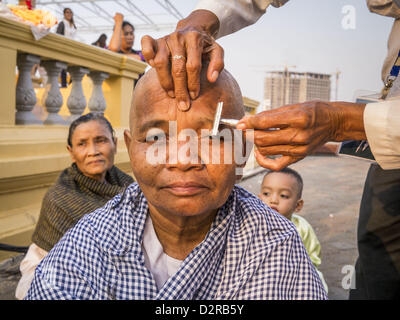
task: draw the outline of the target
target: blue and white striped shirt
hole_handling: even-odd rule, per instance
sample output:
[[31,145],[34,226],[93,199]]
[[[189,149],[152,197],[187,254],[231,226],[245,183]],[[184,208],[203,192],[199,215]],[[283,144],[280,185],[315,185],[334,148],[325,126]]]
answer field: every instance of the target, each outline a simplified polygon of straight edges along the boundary
[[186,258],[177,272],[158,290],[154,278],[145,265],[142,247],[143,233],[148,212],[148,203],[138,185],[134,183],[129,186],[124,193],[113,198],[103,207],[85,216],[70,230],[64,236],[49,253],[36,269],[34,279],[25,299],[205,299],[327,299],[326,294],[317,272],[311,262],[294,225],[288,220],[270,209],[260,200],[240,187],[235,186],[226,202],[219,210],[206,237]]

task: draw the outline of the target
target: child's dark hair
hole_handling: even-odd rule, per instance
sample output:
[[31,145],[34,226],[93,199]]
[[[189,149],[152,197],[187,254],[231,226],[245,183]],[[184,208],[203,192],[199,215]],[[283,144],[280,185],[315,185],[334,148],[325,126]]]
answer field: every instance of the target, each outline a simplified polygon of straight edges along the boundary
[[115,139],[115,132],[111,124],[102,114],[96,113],[89,113],[84,115],[83,115],[76,119],[70,124],[67,142],[70,147],[72,147],[72,136],[75,130],[80,124],[89,122],[90,121],[96,121],[103,122],[112,135],[113,143]]
[[268,175],[272,173],[284,173],[292,176],[297,180],[298,184],[298,188],[299,190],[298,194],[299,200],[302,196],[303,186],[303,180],[299,173],[293,169],[287,167],[279,171],[270,171],[265,174],[264,178]]

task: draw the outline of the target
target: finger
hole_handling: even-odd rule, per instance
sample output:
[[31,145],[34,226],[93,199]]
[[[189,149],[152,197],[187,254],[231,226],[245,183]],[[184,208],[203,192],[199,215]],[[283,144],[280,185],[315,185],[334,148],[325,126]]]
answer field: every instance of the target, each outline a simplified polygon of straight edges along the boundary
[[182,111],[187,111],[190,107],[190,100],[187,87],[186,59],[186,50],[182,41],[179,37],[179,33],[175,32],[169,36],[166,40],[168,46],[171,54],[171,71],[174,87],[177,104],[178,109]]
[[208,55],[209,55],[209,65],[207,71],[207,79],[212,83],[216,81],[219,75],[223,69],[224,67],[224,51],[222,47],[214,41],[213,43],[210,47]]
[[253,116],[246,116],[241,119],[237,125],[237,129],[243,130],[251,128],[262,130],[272,128],[284,128],[289,127],[308,128],[310,124],[310,115],[301,103],[296,105],[289,105],[278,108],[272,110],[264,111]]
[[202,65],[203,41],[199,33],[192,32],[187,35],[186,42],[187,60],[186,64],[187,78],[187,82],[189,94],[192,99],[196,99],[199,94],[200,90],[200,76]]
[[170,69],[170,52],[165,39],[162,38],[157,40],[157,47],[158,49],[156,57],[154,59],[154,67],[156,68],[158,77],[160,83],[163,88],[171,98],[175,98],[173,80]]
[[142,53],[146,61],[153,67],[154,67],[154,63],[153,59],[155,58],[157,50],[157,45],[156,40],[155,40],[151,37],[152,36],[146,35],[142,37],[141,41]]
[[254,142],[257,147],[264,147],[282,145],[305,145],[310,143],[310,138],[306,131],[301,131],[296,128],[283,128],[285,129],[267,130],[254,130]]
[[257,162],[263,167],[274,171],[278,171],[283,169],[289,165],[303,159],[302,157],[298,157],[284,156],[278,158],[272,159],[266,157],[259,153],[258,150],[255,150],[255,157]]
[[289,115],[283,112],[277,112],[274,110],[265,111],[260,113],[253,116],[246,116],[240,120],[236,127],[238,129],[244,130],[249,129],[264,130],[272,128],[285,128],[289,126],[288,121]]

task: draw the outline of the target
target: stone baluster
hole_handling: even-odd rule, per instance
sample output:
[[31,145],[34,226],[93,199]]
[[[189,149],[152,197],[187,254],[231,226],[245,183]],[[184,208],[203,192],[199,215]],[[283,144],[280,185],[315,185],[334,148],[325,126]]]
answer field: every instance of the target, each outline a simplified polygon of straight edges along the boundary
[[88,106],[90,112],[102,114],[103,115],[106,108],[106,102],[103,93],[102,87],[103,81],[109,77],[109,74],[104,72],[96,71],[90,71],[89,76],[92,80],[93,84],[93,88],[91,98],[89,99]]
[[33,88],[32,80],[31,76],[31,72],[34,65],[40,63],[40,57],[30,54],[19,54],[17,58],[17,64],[19,72],[16,89],[16,124],[41,124],[42,122],[33,115],[32,111],[37,101],[35,92]]
[[86,105],[86,99],[83,92],[82,83],[82,79],[84,75],[89,73],[89,70],[86,68],[78,66],[74,66],[72,67],[68,67],[68,72],[70,73],[72,81],[72,86],[70,94],[67,100],[67,106],[69,110],[71,115],[69,119],[71,122],[81,116],[85,109]]
[[41,63],[46,70],[48,77],[48,83],[50,83],[50,89],[45,100],[45,104],[48,116],[44,123],[47,124],[66,124],[66,122],[58,113],[62,106],[63,102],[63,98],[60,89],[58,81],[58,77],[62,69],[66,69],[67,65],[66,63],[58,61],[49,61],[51,60]]

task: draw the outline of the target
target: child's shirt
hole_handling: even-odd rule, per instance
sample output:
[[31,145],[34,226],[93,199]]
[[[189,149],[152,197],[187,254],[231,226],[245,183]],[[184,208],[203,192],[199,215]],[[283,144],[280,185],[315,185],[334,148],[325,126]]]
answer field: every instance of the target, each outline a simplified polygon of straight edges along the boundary
[[295,225],[304,245],[309,256],[313,264],[316,268],[319,275],[327,292],[328,292],[328,287],[324,279],[323,275],[318,269],[321,263],[321,246],[319,241],[311,225],[306,219],[301,216],[294,214],[292,214],[291,220]]

